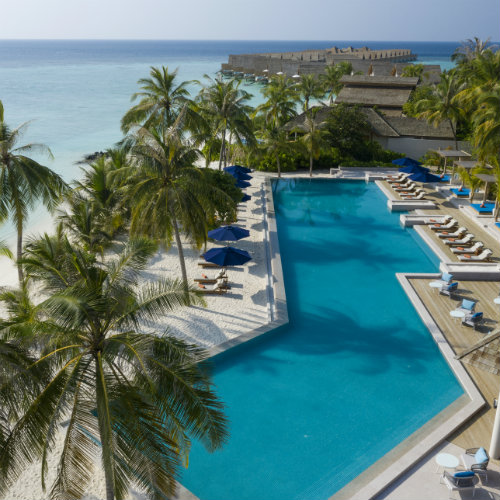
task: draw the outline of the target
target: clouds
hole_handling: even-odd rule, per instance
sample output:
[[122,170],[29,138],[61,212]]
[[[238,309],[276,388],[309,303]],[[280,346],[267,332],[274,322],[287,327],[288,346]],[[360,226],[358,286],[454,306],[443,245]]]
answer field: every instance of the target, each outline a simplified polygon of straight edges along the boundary
[[467,0],[334,0],[245,0],[120,0],[20,0],[2,4],[2,25],[1,38],[34,38],[203,39],[265,39],[372,40],[460,40],[474,36],[499,40],[498,23],[500,16],[500,3],[496,0],[478,0],[474,3]]

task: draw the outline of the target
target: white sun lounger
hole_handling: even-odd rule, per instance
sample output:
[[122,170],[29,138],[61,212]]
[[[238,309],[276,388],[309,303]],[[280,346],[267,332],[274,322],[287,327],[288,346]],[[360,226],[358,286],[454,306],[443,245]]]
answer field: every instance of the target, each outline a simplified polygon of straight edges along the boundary
[[463,247],[451,248],[451,251],[456,254],[477,254],[484,246],[485,245],[481,242],[476,242],[472,247],[466,248]]
[[468,233],[464,238],[460,239],[456,239],[456,238],[448,240],[443,240],[446,245],[453,246],[464,246],[472,242],[474,238],[474,234]]
[[417,187],[418,186],[414,183],[410,183],[408,186],[402,187],[394,187],[393,189],[397,192],[410,192],[416,189]]
[[466,254],[462,255],[458,255],[458,258],[462,261],[485,261],[489,260],[492,254],[492,251],[488,249],[484,249],[479,255]]
[[458,225],[458,221],[453,218],[446,223],[440,224],[442,223],[433,224],[429,225],[430,228],[435,231],[446,231],[452,228],[457,225]]
[[425,199],[425,197],[426,193],[424,191],[420,191],[416,196],[406,195],[401,195],[402,198],[408,200],[420,200]]
[[446,231],[444,232],[436,233],[436,235],[440,238],[460,238],[467,232],[467,228],[463,227],[459,227],[456,231],[451,233]]
[[445,215],[442,219],[434,218],[430,218],[427,222],[426,220],[425,224],[430,225],[439,225],[439,226],[447,224],[454,219],[449,215]]

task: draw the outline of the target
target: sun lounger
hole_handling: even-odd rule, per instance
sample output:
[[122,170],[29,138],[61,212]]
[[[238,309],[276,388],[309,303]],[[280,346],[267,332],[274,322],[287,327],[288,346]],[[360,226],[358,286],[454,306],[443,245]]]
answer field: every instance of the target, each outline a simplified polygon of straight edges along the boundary
[[471,244],[474,238],[474,235],[470,233],[469,232],[466,236],[461,239],[456,238],[452,238],[444,240],[443,241],[446,245],[451,246],[465,246]]
[[219,268],[222,267],[216,264],[205,261],[199,261],[198,264],[198,266],[200,266],[204,268]]
[[433,224],[429,225],[430,228],[435,231],[446,231],[458,225],[458,221],[453,218],[446,223],[441,223]]
[[480,214],[492,214],[493,210],[494,210],[495,204],[493,203],[489,203],[481,204],[483,203],[480,203],[476,204],[471,204],[470,206]]
[[466,470],[476,472],[474,473],[484,475],[487,481],[487,473],[489,462],[490,457],[485,449],[481,447],[482,448],[472,448],[466,449],[465,453],[461,455],[461,460],[463,465]]
[[404,181],[407,177],[407,175],[405,174],[401,174],[397,176],[388,176],[384,179],[388,182],[391,183],[398,183]]
[[210,278],[206,275],[202,274],[201,278],[196,278],[195,277],[194,282],[200,283],[204,283],[208,284],[215,283],[218,279],[222,279],[226,281],[227,282],[226,268],[222,268],[214,278]]
[[463,227],[458,228],[455,232],[451,232],[445,231],[436,233],[436,235],[440,238],[459,238],[463,236],[467,231],[467,228]]
[[414,191],[417,187],[415,183],[411,183],[407,186],[401,187],[394,187],[393,189],[397,192],[410,192]]
[[476,302],[471,300],[465,299],[463,299],[461,304],[454,310],[463,312],[465,315],[472,314],[476,311],[475,310]]
[[477,255],[485,245],[481,242],[476,242],[471,248],[461,247],[451,248],[451,251],[456,254],[473,254]]
[[442,218],[443,219],[435,218],[431,218],[426,221],[425,224],[430,225],[435,225],[439,226],[448,224],[449,222],[453,220],[452,216],[448,215],[447,215]]
[[450,191],[458,197],[469,197],[470,193],[470,189],[464,188],[452,188]]
[[421,200],[425,199],[426,193],[423,191],[422,191],[417,194],[419,195],[414,196],[406,195],[402,195],[402,198],[408,200]]
[[462,261],[489,261],[492,254],[492,251],[488,249],[484,249],[479,255],[467,254],[462,255],[458,255],[458,258]]
[[456,282],[452,282],[454,283],[443,283],[443,284],[439,290],[439,293],[443,295],[449,296],[450,298],[454,298],[453,297],[457,291],[458,287],[458,283]]
[[199,291],[204,294],[223,294],[228,292],[229,286],[223,280],[219,280],[214,284],[213,285],[207,284],[203,284],[199,283],[198,285],[200,289]]

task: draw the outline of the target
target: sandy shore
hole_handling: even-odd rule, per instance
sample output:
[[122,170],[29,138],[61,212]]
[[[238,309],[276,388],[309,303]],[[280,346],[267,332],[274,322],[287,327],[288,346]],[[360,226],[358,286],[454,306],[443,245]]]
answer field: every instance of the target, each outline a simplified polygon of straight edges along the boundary
[[[266,279],[267,267],[265,259],[263,216],[263,176],[257,173],[253,177],[250,187],[244,191],[252,197],[250,201],[239,205],[237,225],[250,230],[250,237],[233,244],[238,248],[248,251],[252,256],[252,261],[241,267],[229,268],[228,273],[231,289],[226,295],[206,296],[207,308],[195,307],[185,308],[168,316],[162,324],[147,326],[164,331],[166,327],[171,334],[190,342],[206,347],[214,346],[264,324],[269,321],[267,304]],[[22,477],[13,485],[4,498],[10,500],[39,500],[49,498],[50,486],[55,477],[64,433],[59,434],[54,451],[48,461],[49,471],[47,479],[48,491],[43,493],[40,482],[40,464],[33,464],[27,468]],[[174,245],[170,251],[159,251],[144,274],[145,280],[155,280],[161,277],[179,278],[181,274],[177,251]],[[197,265],[200,253],[186,246],[185,251],[188,276],[190,280],[201,276],[202,269]],[[96,472],[89,489],[89,494],[85,498],[94,500],[105,498],[103,475]],[[0,261],[3,277],[3,284],[16,284],[17,272],[8,259]],[[143,496],[131,489],[129,499],[139,500]],[[207,275],[215,274],[214,270],[209,269],[202,271]]]

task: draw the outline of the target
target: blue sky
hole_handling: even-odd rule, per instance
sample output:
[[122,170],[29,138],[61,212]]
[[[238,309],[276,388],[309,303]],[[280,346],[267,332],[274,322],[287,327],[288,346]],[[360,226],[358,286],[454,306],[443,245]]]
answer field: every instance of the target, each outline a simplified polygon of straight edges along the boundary
[[359,40],[458,41],[475,36],[500,41],[500,0],[494,0],[243,0],[16,0],[2,3],[2,17],[0,38],[37,38],[160,39],[210,39]]

